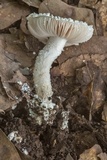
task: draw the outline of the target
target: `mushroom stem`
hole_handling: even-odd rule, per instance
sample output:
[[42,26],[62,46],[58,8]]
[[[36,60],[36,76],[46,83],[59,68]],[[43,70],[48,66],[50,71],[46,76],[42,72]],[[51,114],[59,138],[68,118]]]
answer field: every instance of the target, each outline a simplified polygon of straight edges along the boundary
[[61,53],[64,47],[67,40],[63,38],[57,37],[50,37],[47,44],[46,45],[39,53],[39,54],[36,59],[35,63],[33,76],[34,78],[34,83],[36,90],[38,96],[43,100],[45,100],[52,96],[53,93],[52,90],[51,82],[50,77],[50,69],[53,62]]

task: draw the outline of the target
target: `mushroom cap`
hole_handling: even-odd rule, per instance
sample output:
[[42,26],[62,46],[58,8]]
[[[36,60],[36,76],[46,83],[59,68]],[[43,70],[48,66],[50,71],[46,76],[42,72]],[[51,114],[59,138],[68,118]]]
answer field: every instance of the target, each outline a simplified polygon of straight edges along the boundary
[[78,45],[80,43],[88,41],[92,36],[93,34],[93,26],[91,25],[89,25],[85,22],[74,20],[70,18],[64,18],[51,15],[50,14],[50,13],[43,13],[35,14],[37,13],[32,13],[27,17],[28,23],[28,28],[32,35],[44,43],[48,40],[49,37],[56,36],[63,38],[67,40],[66,46],[74,45]]

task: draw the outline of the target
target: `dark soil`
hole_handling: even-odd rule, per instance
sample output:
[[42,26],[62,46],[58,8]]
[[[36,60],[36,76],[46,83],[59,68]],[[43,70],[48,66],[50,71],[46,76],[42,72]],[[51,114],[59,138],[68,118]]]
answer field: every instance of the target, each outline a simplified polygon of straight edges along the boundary
[[[41,126],[37,125],[33,119],[28,115],[28,108],[26,105],[26,101],[24,98],[23,101],[18,104],[17,108],[13,110],[7,111],[5,115],[1,116],[0,117],[0,125],[2,129],[6,134],[7,135],[13,131],[18,131],[19,134],[23,139],[21,143],[17,143],[13,141],[13,142],[17,147],[19,149],[23,152],[23,149],[27,149],[28,152],[34,159],[39,160],[67,160],[67,157],[71,156],[74,160],[78,159],[80,154],[85,150],[91,147],[95,144],[99,144],[106,153],[107,149],[107,136],[106,125],[101,119],[101,113],[94,115],[91,122],[88,120],[89,114],[89,105],[85,96],[82,96],[81,93],[80,88],[79,90],[75,92],[76,93],[72,95],[67,98],[65,97],[66,100],[62,102],[60,101],[56,102],[60,105],[60,108],[57,113],[53,125],[47,125],[45,124]],[[62,131],[60,127],[62,123],[62,119],[61,112],[65,110],[69,110],[70,111],[68,129],[63,130]],[[66,86],[65,94],[62,92],[63,96],[63,94],[66,95],[68,91],[70,92]],[[62,91],[63,91],[63,88],[60,84],[60,93],[62,87]]]

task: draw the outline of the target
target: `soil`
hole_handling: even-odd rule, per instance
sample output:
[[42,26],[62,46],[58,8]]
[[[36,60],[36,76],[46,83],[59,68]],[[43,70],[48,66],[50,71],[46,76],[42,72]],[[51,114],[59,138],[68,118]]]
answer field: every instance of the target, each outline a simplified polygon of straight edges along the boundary
[[[6,112],[6,114],[0,118],[0,124],[2,129],[6,134],[7,135],[12,132],[14,131],[18,131],[18,133],[23,139],[21,143],[16,143],[13,139],[13,143],[17,146],[16,147],[22,151],[24,150],[22,149],[27,149],[29,155],[35,159],[40,160],[48,160],[46,159],[52,160],[56,159],[54,160],[66,159],[69,153],[73,158],[74,160],[78,159],[80,154],[85,150],[91,147],[95,144],[100,144],[100,145],[103,149],[103,151],[107,152],[107,147],[106,139],[107,141],[106,132],[106,125],[100,119],[99,122],[93,119],[91,122],[83,116],[83,113],[88,116],[88,110],[84,109],[87,104],[84,99],[84,97],[79,96],[81,97],[77,100],[79,101],[80,100],[77,111],[80,112],[81,110],[82,114],[82,116],[79,112],[79,114],[73,110],[70,104],[64,105],[63,104],[64,108],[60,109],[57,114],[56,118],[54,121],[53,125],[44,125],[40,126],[36,124],[35,123],[28,115],[27,113],[28,108],[26,106],[25,100],[19,104],[17,108],[13,110]],[[67,109],[67,107],[71,108],[70,110],[69,121],[69,128],[61,131],[60,127],[62,123],[61,113],[62,111]],[[98,119],[99,119],[99,115],[98,115],[93,118]],[[82,103],[80,99],[81,99],[82,97]],[[75,97],[74,100],[75,102]],[[72,102],[73,104],[73,99]]]
[[[14,131],[18,131],[18,133],[22,139],[23,139],[21,143],[17,143],[14,139],[12,140],[16,147],[22,151],[25,149],[27,150],[30,156],[37,160],[62,160],[67,159],[68,156],[74,159],[74,160],[78,160],[80,154],[84,152],[84,150],[91,148],[94,144],[99,144],[102,148],[104,152],[107,152],[107,134],[106,123],[101,119],[101,115],[102,111],[98,111],[100,112],[95,114],[94,115],[91,121],[89,121],[89,105],[85,96],[81,95],[81,87],[77,87],[77,83],[76,86],[78,89],[76,92],[75,90],[73,96],[72,94],[68,96],[63,97],[63,95],[66,95],[70,89],[69,90],[67,85],[65,90],[64,88],[60,83],[59,91],[60,89],[60,96],[62,92],[62,94],[63,100],[65,97],[65,99],[62,103],[58,98],[57,103],[59,104],[60,108],[57,113],[53,125],[47,125],[45,124],[40,126],[36,124],[35,120],[30,117],[28,113],[28,108],[26,105],[26,99],[24,98],[17,106],[14,110],[7,111],[4,115],[0,116],[0,125],[3,131],[8,135],[12,132]],[[68,128],[61,130],[62,120],[62,111],[67,111],[68,109],[70,113],[69,115],[69,119]],[[65,91],[63,94],[63,89]],[[58,79],[55,80],[58,81]]]

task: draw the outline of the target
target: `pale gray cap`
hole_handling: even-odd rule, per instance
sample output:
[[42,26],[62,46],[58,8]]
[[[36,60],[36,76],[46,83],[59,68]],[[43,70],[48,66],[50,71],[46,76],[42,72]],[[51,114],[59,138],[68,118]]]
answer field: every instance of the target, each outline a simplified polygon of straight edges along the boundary
[[77,44],[88,41],[92,36],[93,34],[93,26],[91,25],[89,25],[85,22],[74,20],[70,18],[63,18],[51,15],[48,13],[43,13],[35,14],[37,13],[32,13],[27,17],[28,23],[28,28],[31,34],[38,39],[44,43],[48,40],[49,37],[56,36],[61,37],[67,40],[67,42],[65,46],[75,45],[79,45]]

